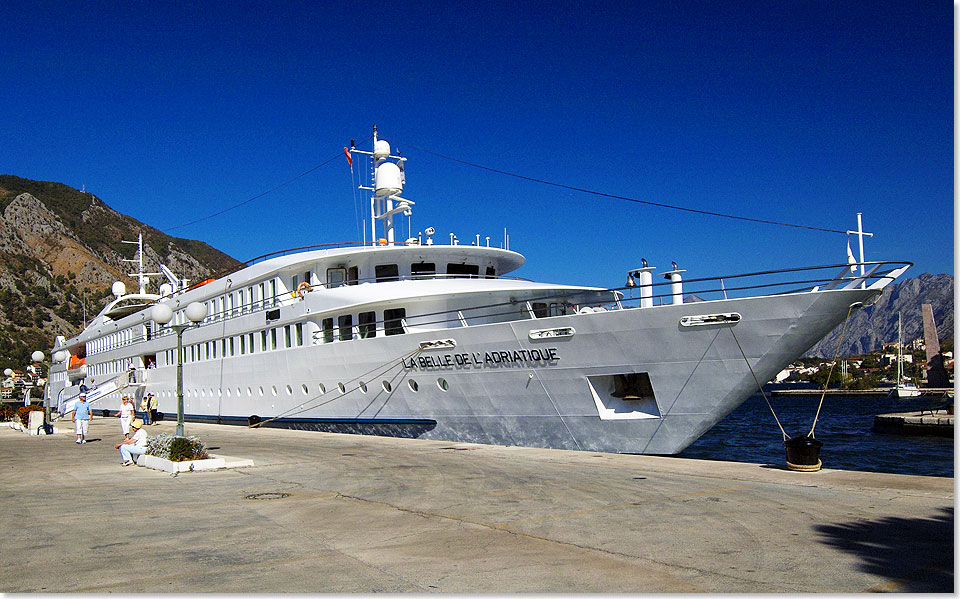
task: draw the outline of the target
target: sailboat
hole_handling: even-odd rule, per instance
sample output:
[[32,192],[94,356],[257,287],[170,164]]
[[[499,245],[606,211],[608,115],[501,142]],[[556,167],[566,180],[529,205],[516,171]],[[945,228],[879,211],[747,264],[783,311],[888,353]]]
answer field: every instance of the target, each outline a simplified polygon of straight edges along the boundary
[[902,332],[902,322],[901,313],[898,312],[898,346],[896,396],[899,398],[905,398],[918,397],[921,393],[919,387],[913,382],[909,378],[905,378],[903,374]]

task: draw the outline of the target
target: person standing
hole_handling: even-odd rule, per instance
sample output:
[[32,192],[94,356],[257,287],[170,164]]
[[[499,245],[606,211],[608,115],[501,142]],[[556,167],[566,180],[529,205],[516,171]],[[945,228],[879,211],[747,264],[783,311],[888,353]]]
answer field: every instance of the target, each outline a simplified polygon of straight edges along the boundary
[[75,424],[76,432],[76,443],[81,444],[86,443],[85,437],[87,433],[91,414],[90,406],[86,401],[86,395],[81,393],[77,404],[74,411],[73,420]]
[[115,449],[120,451],[123,466],[135,465],[136,463],[134,456],[143,455],[146,451],[147,434],[142,428],[144,424],[141,419],[134,419],[130,425],[134,431],[133,436],[115,445]]
[[121,428],[124,435],[124,439],[128,439],[130,436],[130,425],[133,419],[134,419],[135,411],[132,399],[128,396],[123,396],[120,410],[117,415],[120,419]]
[[149,401],[149,396],[143,396],[140,402],[140,410],[143,414],[142,418],[146,424],[150,424]]
[[158,398],[154,394],[150,393],[148,396],[150,412],[150,425],[157,425],[158,403]]

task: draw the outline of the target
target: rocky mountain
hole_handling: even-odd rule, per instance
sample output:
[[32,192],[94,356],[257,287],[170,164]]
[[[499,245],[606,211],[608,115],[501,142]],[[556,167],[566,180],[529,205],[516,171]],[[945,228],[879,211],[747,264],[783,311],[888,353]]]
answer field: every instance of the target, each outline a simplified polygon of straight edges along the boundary
[[[198,281],[239,265],[237,261],[202,242],[171,237],[130,217],[116,212],[96,196],[59,183],[35,181],[10,175],[0,175],[0,336],[0,370],[9,367],[21,370],[28,362],[28,355],[35,350],[48,351],[56,335],[72,336],[81,329],[84,318],[94,317],[111,297],[110,287],[115,280],[123,281],[129,290],[137,289],[137,283],[128,276],[136,267],[121,260],[135,258],[136,246],[121,241],[136,241],[139,232],[144,238],[144,264],[148,271],[155,272],[161,262],[180,277]],[[154,279],[151,291],[155,292],[158,281]]]
[[[948,274],[936,274],[924,273],[915,278],[907,279],[887,286],[878,301],[873,305],[858,311],[850,318],[839,355],[844,356],[863,354],[881,348],[883,343],[896,341],[898,313],[902,314],[903,339],[905,343],[924,336],[921,309],[922,304],[931,304],[941,343],[954,337],[954,277]],[[812,348],[806,355],[831,358],[836,354],[842,327],[836,329]]]

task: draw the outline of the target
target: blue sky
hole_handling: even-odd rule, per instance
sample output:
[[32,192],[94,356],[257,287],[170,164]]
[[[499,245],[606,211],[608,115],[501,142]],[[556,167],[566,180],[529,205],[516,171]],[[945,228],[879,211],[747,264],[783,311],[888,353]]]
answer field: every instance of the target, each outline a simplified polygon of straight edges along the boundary
[[[943,2],[548,2],[423,3],[419,2],[57,2],[0,3],[7,32],[0,68],[0,114],[7,140],[0,148],[0,172],[84,187],[118,210],[175,236],[200,239],[242,261],[286,247],[359,239],[356,197],[345,157],[298,177],[341,152],[350,139],[368,139],[373,124],[408,157],[405,196],[415,201],[413,233],[433,225],[443,243],[451,232],[467,243],[479,234],[499,246],[506,226],[512,246],[529,260],[517,275],[554,282],[619,286],[643,257],[663,271],[675,260],[693,277],[845,261],[845,235],[698,215],[560,189],[451,162],[416,148],[551,182],[659,203],[828,229],[855,229],[857,212],[864,212],[867,258],[915,261],[909,276],[954,271],[953,132],[953,5]],[[216,217],[182,227],[292,180],[277,190]]]

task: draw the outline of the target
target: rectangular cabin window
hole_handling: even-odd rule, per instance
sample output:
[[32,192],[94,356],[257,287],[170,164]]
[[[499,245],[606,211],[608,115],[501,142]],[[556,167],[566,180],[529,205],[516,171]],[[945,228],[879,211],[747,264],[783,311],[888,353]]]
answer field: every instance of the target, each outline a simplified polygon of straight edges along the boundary
[[256,306],[258,310],[261,305],[266,305],[263,303],[264,297],[264,283],[259,283],[258,288],[257,301]]
[[346,268],[327,268],[327,288],[334,288],[344,285],[346,278]]
[[371,311],[369,312],[360,312],[359,317],[358,325],[359,331],[359,336],[361,339],[372,338],[376,336],[376,311]]
[[269,283],[270,289],[270,301],[272,305],[276,303],[277,295],[277,283],[276,279],[271,279]]
[[240,335],[239,339],[240,355],[245,355],[246,353],[246,339],[244,335]]
[[296,323],[295,328],[295,342],[298,347],[303,345],[303,323]]
[[333,318],[326,318],[321,321],[322,343],[330,343],[334,341]]
[[475,277],[479,276],[479,265],[471,264],[447,263],[447,274],[454,277]]
[[359,268],[356,266],[350,266],[347,271],[347,278],[346,283],[349,285],[357,285],[359,281]]
[[405,318],[405,308],[397,308],[384,310],[384,334],[388,336],[402,334],[404,333],[403,319]]
[[411,264],[411,275],[413,279],[422,278],[430,278],[436,274],[436,268],[435,263],[426,263],[423,262]]
[[311,271],[308,271],[303,273],[303,281],[309,284],[312,284],[312,280]]
[[218,345],[216,341],[212,341],[212,357],[215,361],[217,358],[217,347]]
[[277,330],[278,329],[274,328],[270,330],[270,350],[277,350]]
[[487,268],[486,266],[486,277],[489,278],[496,278],[496,268],[492,266],[488,266]]
[[338,318],[339,340],[342,341],[350,340],[353,338],[352,323],[352,315],[340,315]]
[[248,339],[249,353],[255,353],[254,344],[254,334],[253,333],[249,333],[248,335]]
[[292,348],[291,332],[291,328],[289,324],[284,327],[285,348]]
[[387,264],[383,265],[375,265],[375,278],[377,282],[383,282],[399,280],[399,270],[397,264]]
[[292,275],[292,284],[291,289],[294,290],[297,288],[299,281],[299,276],[297,275]]
[[544,302],[532,302],[533,311],[536,318],[545,318],[550,315],[549,310],[548,304]]
[[232,358],[235,354],[235,338],[230,336],[229,341],[229,354]]
[[268,351],[267,338],[267,330],[260,330],[260,343],[261,351]]
[[254,287],[247,287],[247,294],[248,298],[247,300],[247,304],[250,308],[251,311],[255,310],[254,299]]
[[220,340],[221,341],[220,346],[221,344],[221,356],[224,358],[228,356],[227,349],[227,341],[225,338]]

